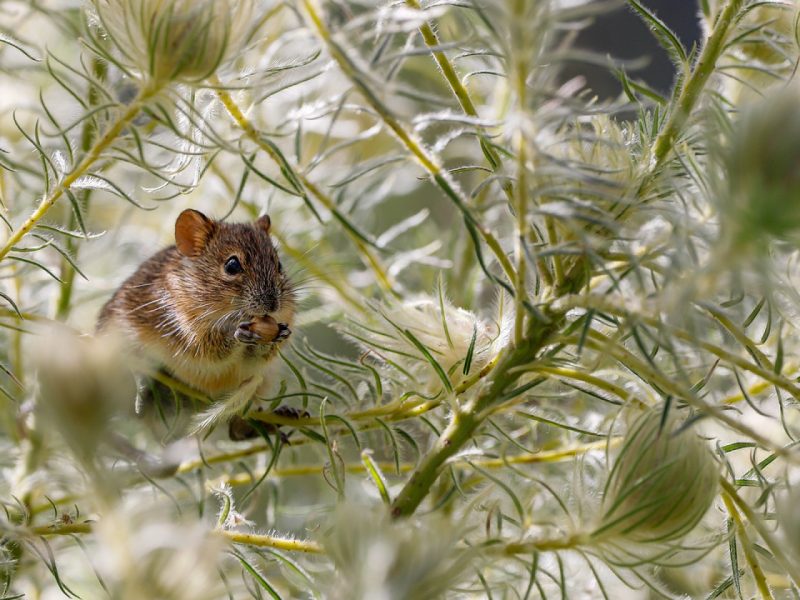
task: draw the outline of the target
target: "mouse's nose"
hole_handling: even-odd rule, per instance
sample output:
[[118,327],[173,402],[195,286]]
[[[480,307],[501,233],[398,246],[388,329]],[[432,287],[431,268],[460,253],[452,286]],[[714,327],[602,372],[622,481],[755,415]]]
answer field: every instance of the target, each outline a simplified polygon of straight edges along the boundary
[[276,312],[279,308],[279,302],[276,294],[267,292],[261,295],[259,299],[262,307],[265,313],[272,313]]

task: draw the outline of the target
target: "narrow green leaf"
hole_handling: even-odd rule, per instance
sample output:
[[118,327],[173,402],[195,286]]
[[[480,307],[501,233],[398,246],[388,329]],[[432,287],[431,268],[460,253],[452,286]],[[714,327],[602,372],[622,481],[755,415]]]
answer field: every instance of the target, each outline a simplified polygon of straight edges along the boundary
[[391,504],[391,500],[386,483],[385,478],[379,467],[371,457],[371,450],[366,449],[361,452],[361,460],[377,488],[383,501],[387,506]]
[[473,331],[469,347],[465,358],[463,370],[463,375],[468,375],[470,371],[474,353],[475,346],[477,338],[477,324],[473,324]]
[[249,573],[255,582],[263,589],[275,600],[282,600],[280,595],[275,590],[267,581],[245,558],[241,553],[235,552],[234,554],[248,573]]
[[453,386],[440,364],[433,357],[425,346],[408,329],[404,329],[403,333],[420,352],[434,369],[448,393],[453,393]]

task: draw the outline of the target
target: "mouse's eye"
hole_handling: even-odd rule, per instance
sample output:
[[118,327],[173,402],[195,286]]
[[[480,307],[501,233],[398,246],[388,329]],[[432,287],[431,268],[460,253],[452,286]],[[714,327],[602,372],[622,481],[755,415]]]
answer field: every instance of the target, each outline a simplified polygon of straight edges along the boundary
[[231,256],[225,261],[224,268],[225,272],[229,275],[236,275],[242,273],[243,269],[238,258],[235,256]]

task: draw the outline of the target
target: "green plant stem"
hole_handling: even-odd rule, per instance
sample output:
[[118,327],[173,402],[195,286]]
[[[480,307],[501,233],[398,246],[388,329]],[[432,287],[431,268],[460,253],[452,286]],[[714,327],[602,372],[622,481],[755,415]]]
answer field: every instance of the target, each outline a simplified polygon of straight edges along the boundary
[[[60,277],[61,281],[59,295],[56,304],[55,318],[59,320],[66,320],[71,311],[72,305],[72,296],[76,274],[76,270],[72,266],[66,258],[62,257],[60,267]],[[65,251],[74,256],[79,248],[74,239],[70,237],[67,239]],[[84,190],[79,201],[85,207],[87,207],[91,194],[92,190]],[[74,214],[70,216],[69,229],[73,230],[77,224]]]
[[[502,469],[509,465],[557,463],[592,451],[601,450],[619,445],[623,438],[610,438],[612,439],[567,447],[560,449],[524,454],[512,455],[494,459],[471,459],[469,464],[486,469]],[[297,477],[318,475],[324,472],[326,465],[320,464],[274,467],[269,473],[276,478]],[[225,476],[210,483],[210,485],[218,485],[227,484],[232,486],[247,485],[258,479],[263,475],[263,471],[254,473],[248,472]],[[416,466],[412,463],[400,463],[399,470],[395,463],[390,461],[375,462],[379,468],[389,476],[398,473],[407,473],[413,471]],[[210,456],[208,463],[232,462],[246,455],[242,452]],[[198,459],[182,464],[178,472],[183,473],[193,471],[204,466],[202,460]],[[367,468],[361,463],[349,463],[344,466],[346,473],[363,473]],[[246,454],[251,455],[270,449],[265,445],[259,445]],[[42,505],[42,510],[47,510],[51,505]],[[59,504],[59,499],[53,502]]]
[[[267,547],[287,551],[318,554],[322,552],[322,547],[315,542],[291,539],[287,537],[273,535],[255,534],[225,530],[218,530],[214,532],[232,543],[263,547]],[[87,534],[92,533],[94,528],[92,523],[88,522],[81,523],[57,523],[49,525],[36,526],[14,532],[22,536],[31,535],[41,536],[60,535]]]
[[[298,192],[308,192],[329,211],[335,214],[339,214],[336,203],[294,165],[290,165],[287,159],[281,157],[271,145],[265,142],[260,133],[244,113],[216,75],[210,79],[210,83],[216,87],[216,94],[231,117],[247,136],[281,168],[288,166],[291,170],[291,183],[300,185]],[[380,260],[370,249],[361,238],[356,235],[349,227],[345,226],[344,231],[354,244],[366,266],[372,270],[375,275],[379,285],[386,291],[396,297],[400,296],[395,289],[395,285]]]
[[485,420],[493,405],[501,401],[504,393],[519,379],[521,372],[515,368],[533,361],[538,353],[560,326],[564,316],[552,314],[545,320],[531,318],[529,328],[521,344],[505,348],[483,391],[465,405],[456,408],[447,426],[433,446],[423,458],[392,504],[391,513],[394,518],[407,517],[414,513],[429,492],[442,470],[446,462],[459,452]]
[[[13,352],[13,371],[21,384],[25,385],[25,357],[23,351],[23,332],[21,328],[14,330],[12,334]],[[13,267],[14,275],[12,279],[13,283],[16,302],[17,306],[21,304],[24,280],[20,275],[21,265],[16,265]],[[9,311],[16,318],[21,317],[26,320],[35,319],[32,315],[22,312],[18,313]],[[5,430],[8,431],[14,431],[15,427]],[[13,411],[16,413],[16,406]]]
[[536,552],[566,550],[571,549],[585,545],[590,542],[590,536],[584,533],[573,533],[573,534],[557,538],[550,538],[511,543],[501,547],[500,550],[504,555],[509,556],[520,554],[528,554]]
[[273,535],[255,534],[225,530],[218,530],[217,533],[232,543],[248,545],[260,547],[267,547],[287,551],[315,554],[319,554],[324,550],[317,542],[298,540]]
[[733,502],[747,519],[751,523],[782,568],[785,569],[796,586],[800,587],[800,566],[797,562],[790,559],[783,550],[783,545],[765,525],[763,521],[753,510],[748,503],[744,501],[738,493],[735,487],[723,477],[720,477],[720,485],[724,492]]
[[724,49],[726,40],[729,30],[743,3],[743,0],[728,0],[722,9],[691,73],[684,82],[673,104],[667,121],[661,130],[654,143],[653,150],[653,156],[655,160],[654,169],[660,166],[673,148],[676,140],[682,131],[699,99],[711,74],[715,71],[716,63]]
[[[455,69],[444,51],[439,49],[440,41],[431,23],[427,21],[418,27],[424,42],[429,49],[442,74],[465,114],[479,120],[479,114],[468,91],[461,82]],[[502,161],[499,155],[493,147],[483,127],[479,125],[477,129],[481,149],[492,171],[497,174],[502,172]],[[500,186],[511,204],[517,206],[520,202],[515,196],[514,185],[505,177]],[[544,261],[538,261],[537,266],[540,275],[547,285],[553,285],[552,276]],[[465,266],[471,266],[474,261],[474,254],[467,245],[461,264]],[[524,198],[526,187],[523,178],[518,179],[519,195]],[[420,3],[416,0],[405,0],[407,5],[418,10],[422,10]],[[517,303],[521,309],[523,301],[518,295]],[[485,195],[489,188],[482,189],[481,196]],[[516,270],[519,276],[520,270],[519,264]],[[524,166],[524,155],[520,160]],[[521,288],[517,280],[517,291]],[[523,314],[519,321],[525,320]],[[524,287],[524,272],[522,276]]]
[[[649,155],[652,159],[649,168],[645,169],[638,183],[634,188],[639,196],[658,173],[664,161],[670,154],[702,95],[710,76],[714,73],[717,61],[723,52],[729,31],[742,5],[744,0],[727,0],[716,21],[712,31],[701,51],[698,59],[683,83],[679,92],[673,96],[668,117],[652,144]],[[588,258],[584,256],[574,261],[568,270],[562,284],[556,286],[555,295],[558,297],[579,291],[587,281]],[[616,216],[619,220],[633,204],[628,201]]]
[[82,523],[57,523],[49,525],[31,527],[23,532],[24,533],[43,536],[52,535],[61,535],[84,534],[91,533],[93,528],[92,523],[84,522]]
[[345,75],[351,80],[383,122],[429,174],[444,193],[459,209],[468,225],[476,231],[494,254],[510,282],[514,284],[516,276],[513,266],[500,243],[491,231],[482,224],[473,214],[468,205],[468,201],[450,180],[446,173],[439,164],[437,158],[405,129],[400,122],[364,81],[353,62],[335,41],[320,15],[314,0],[303,0],[303,5],[315,30],[320,38],[325,44],[331,56]]
[[609,381],[605,378],[596,376],[576,369],[565,367],[554,367],[535,364],[524,368],[533,372],[556,377],[562,380],[574,380],[589,384],[600,389],[616,396],[624,403],[630,402],[636,404],[642,408],[648,406],[645,402],[634,396],[632,392],[625,388],[617,385]]
[[[440,41],[431,23],[426,21],[418,28],[426,45],[429,49],[442,74],[465,114],[480,120],[480,116],[467,89],[463,85],[454,67],[448,58],[445,52],[439,49]],[[502,160],[496,150],[492,147],[491,142],[482,126],[478,125],[478,137],[482,151],[494,173],[502,173]],[[504,179],[500,185],[510,203],[514,201],[514,187],[511,181]],[[418,10],[422,10],[419,0],[405,0],[407,5]],[[542,277],[549,277],[549,271],[545,270]]]
[[[774,597],[766,581],[766,576],[753,549],[753,547],[743,523],[731,497],[726,492],[722,492],[722,498],[728,512],[735,525],[737,537],[744,552],[746,560],[763,600],[774,600]],[[733,569],[739,569],[738,565],[732,565]]]
[[150,99],[158,92],[159,88],[145,85],[134,99],[117,118],[113,121],[105,132],[92,146],[81,161],[68,171],[57,185],[43,198],[39,205],[20,227],[14,230],[7,241],[0,249],[0,261],[23,239],[27,233],[31,231],[68,189],[74,183],[88,172],[105,150],[109,148],[126,127],[133,121]]
[[[614,340],[596,331],[590,330],[584,342],[585,346],[616,360],[654,387],[676,398],[682,399],[696,409],[715,418],[720,422],[750,438],[764,448],[768,449],[792,463],[800,464],[800,458],[791,450],[771,440],[757,430],[729,416],[724,408],[714,404],[710,404],[664,374],[657,368],[636,356]],[[559,342],[577,344],[579,340],[578,335],[558,339]]]
[[[525,326],[527,294],[526,285],[526,258],[524,245],[528,232],[527,214],[528,196],[527,168],[528,152],[525,127],[527,100],[528,57],[521,53],[512,58],[514,66],[512,79],[517,98],[518,110],[521,116],[514,136],[517,155],[517,186],[513,204],[515,215],[514,250],[516,261],[514,332],[515,345],[519,345],[522,341]],[[514,1],[513,13],[517,27],[513,28],[512,36],[516,36],[522,26],[520,22],[524,13],[524,0]]]
[[766,367],[770,371],[775,372],[775,367],[772,361],[762,352],[758,348],[756,342],[750,339],[745,332],[718,309],[710,304],[702,304],[702,307],[723,327],[755,358],[760,366]]
[[[430,49],[433,57],[465,114],[478,119],[479,115],[469,93],[462,84],[453,66],[444,51],[439,49],[440,41],[430,22],[426,21],[418,28],[426,45]],[[496,170],[501,163],[500,157],[490,145],[481,127],[479,137],[481,141],[481,146],[492,169]],[[405,0],[406,5],[417,10],[423,10],[418,0]]]

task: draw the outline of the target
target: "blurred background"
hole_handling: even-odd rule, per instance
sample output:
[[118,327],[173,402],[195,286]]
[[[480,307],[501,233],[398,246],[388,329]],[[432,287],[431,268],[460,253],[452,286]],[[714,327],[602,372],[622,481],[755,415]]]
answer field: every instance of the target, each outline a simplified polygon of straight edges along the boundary
[[[672,87],[675,71],[666,54],[657,43],[645,24],[628,6],[623,5],[613,11],[596,16],[590,25],[578,34],[576,47],[613,57],[631,65],[630,74],[643,80],[663,94],[668,94]],[[691,48],[701,41],[699,6],[695,0],[643,0],[642,4],[652,10],[680,39],[686,48]],[[589,86],[603,99],[614,97],[621,92],[618,80],[606,69],[587,70],[584,66],[566,66],[564,73],[565,77],[581,74],[585,75]],[[604,0],[593,0],[604,4]]]

